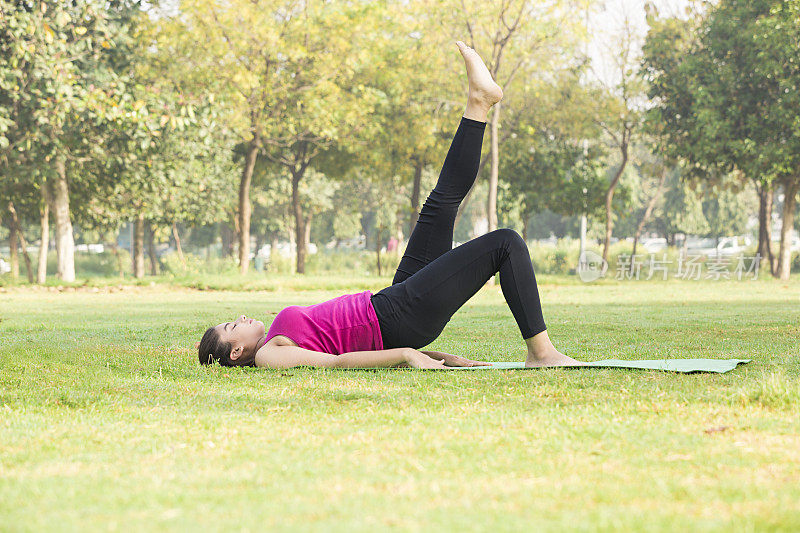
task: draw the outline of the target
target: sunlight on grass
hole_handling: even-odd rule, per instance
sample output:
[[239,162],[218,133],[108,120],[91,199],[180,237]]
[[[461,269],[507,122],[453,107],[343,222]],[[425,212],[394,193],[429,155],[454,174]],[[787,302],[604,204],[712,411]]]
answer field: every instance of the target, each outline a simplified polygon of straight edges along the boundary
[[[143,286],[96,293],[86,289],[66,293],[13,289],[2,295],[0,342],[5,349],[0,366],[0,512],[4,529],[250,529],[370,530],[389,527],[402,529],[597,530],[795,529],[800,527],[800,391],[799,387],[800,286],[769,281],[748,283],[698,282],[578,284],[553,277],[542,280],[541,291],[550,335],[565,352],[584,359],[688,357],[753,358],[753,363],[723,375],[601,369],[432,373],[406,370],[368,371],[200,368],[190,347],[206,327],[241,313],[268,321],[285,305],[315,303],[345,292],[381,289],[380,281],[329,280],[330,288],[313,279],[307,291],[299,281],[288,289],[241,292]],[[453,319],[431,348],[489,360],[522,360],[525,347],[498,286],[481,290]]]

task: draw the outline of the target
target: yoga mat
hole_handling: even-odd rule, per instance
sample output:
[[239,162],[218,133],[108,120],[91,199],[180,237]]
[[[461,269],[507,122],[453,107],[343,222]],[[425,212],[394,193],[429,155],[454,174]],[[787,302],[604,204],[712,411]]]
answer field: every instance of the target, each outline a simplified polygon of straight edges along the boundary
[[[636,360],[605,359],[597,361],[587,362],[588,367],[609,367],[635,369],[647,369],[686,373],[699,372],[725,373],[734,369],[739,364],[749,363],[751,359],[670,359]],[[487,366],[463,367],[452,367],[453,370],[507,370],[514,369],[533,370],[549,367],[525,368],[524,362],[493,362],[491,367]],[[571,366],[562,368],[584,368]]]

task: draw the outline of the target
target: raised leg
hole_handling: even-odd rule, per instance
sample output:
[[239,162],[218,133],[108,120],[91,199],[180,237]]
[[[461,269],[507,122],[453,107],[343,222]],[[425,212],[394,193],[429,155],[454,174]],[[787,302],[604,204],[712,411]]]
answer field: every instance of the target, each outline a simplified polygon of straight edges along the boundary
[[460,204],[474,182],[479,166],[485,123],[462,117],[447,154],[436,185],[423,204],[420,213],[394,277],[393,284],[403,281],[452,248],[453,235],[455,218]]
[[422,206],[419,216],[393,280],[393,284],[403,281],[452,248],[453,228],[459,205],[475,181],[480,161],[480,156],[487,115],[491,106],[502,98],[502,91],[492,78],[490,73],[477,53],[459,40],[457,44],[465,62],[469,86],[467,105],[442,167],[437,184]]

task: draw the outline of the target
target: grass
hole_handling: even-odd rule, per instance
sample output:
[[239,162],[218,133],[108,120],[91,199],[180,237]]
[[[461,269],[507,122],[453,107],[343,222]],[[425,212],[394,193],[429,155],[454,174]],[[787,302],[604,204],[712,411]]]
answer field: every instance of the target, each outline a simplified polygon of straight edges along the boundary
[[[311,280],[312,291],[296,280],[290,290],[202,291],[164,285],[58,291],[8,287],[0,298],[0,530],[284,530],[341,531],[462,529],[499,531],[540,530],[797,530],[800,526],[800,342],[800,283],[698,281],[577,283],[568,278],[542,277],[540,287],[551,336],[566,353],[585,359],[687,357],[752,358],[754,362],[723,375],[606,369],[464,372],[289,370],[201,368],[190,348],[205,328],[241,313],[269,320],[285,305],[315,303],[342,293],[342,287],[381,289],[389,278]],[[431,348],[491,360],[521,360],[525,349],[498,286],[481,290],[454,318]]]

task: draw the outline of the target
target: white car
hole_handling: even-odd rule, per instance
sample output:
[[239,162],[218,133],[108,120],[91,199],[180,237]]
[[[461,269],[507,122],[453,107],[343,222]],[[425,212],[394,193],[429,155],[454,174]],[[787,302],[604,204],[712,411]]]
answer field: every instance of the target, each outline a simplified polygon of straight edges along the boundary
[[[296,253],[296,247],[292,244],[288,242],[279,242],[275,251],[277,254],[287,258],[292,258]],[[258,250],[249,252],[249,258],[254,259],[257,255],[268,260],[271,258],[272,250],[271,244],[265,244]],[[312,255],[318,253],[318,246],[312,242],[307,244],[307,255]]]
[[667,242],[665,238],[652,238],[641,241],[641,245],[648,253],[652,253],[664,251],[667,249]]
[[11,267],[10,266],[6,261],[1,258],[0,259],[0,274],[3,274],[11,271]]
[[558,245],[558,238],[555,236],[551,234],[552,235],[548,238],[544,239],[539,239],[535,242],[542,246],[555,247]]
[[104,249],[104,244],[76,244],[75,247],[75,251],[84,252],[99,253],[103,253]]
[[687,246],[687,253],[690,255],[720,256],[730,256],[744,253],[749,245],[749,239],[744,237],[735,236],[722,238],[717,243],[716,239],[711,238],[701,239],[689,239]]

